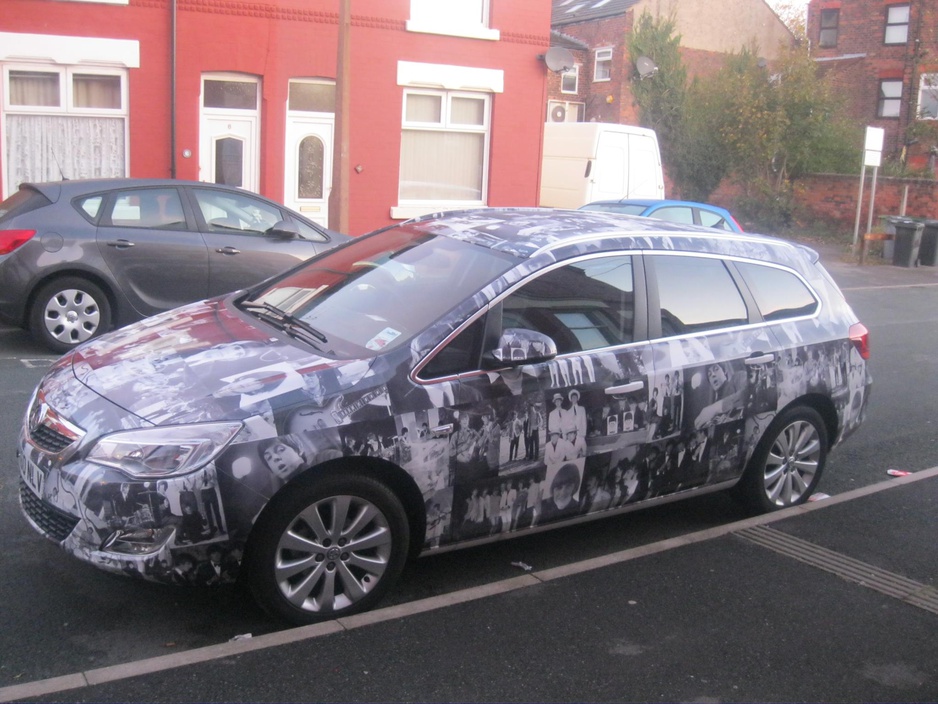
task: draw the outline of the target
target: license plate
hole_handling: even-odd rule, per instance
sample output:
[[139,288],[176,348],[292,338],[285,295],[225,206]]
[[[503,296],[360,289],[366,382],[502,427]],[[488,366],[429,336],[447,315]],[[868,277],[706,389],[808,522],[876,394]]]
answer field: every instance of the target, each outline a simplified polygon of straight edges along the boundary
[[20,456],[20,473],[21,477],[26,484],[38,497],[42,498],[45,478],[45,475],[41,469],[30,461],[23,455]]

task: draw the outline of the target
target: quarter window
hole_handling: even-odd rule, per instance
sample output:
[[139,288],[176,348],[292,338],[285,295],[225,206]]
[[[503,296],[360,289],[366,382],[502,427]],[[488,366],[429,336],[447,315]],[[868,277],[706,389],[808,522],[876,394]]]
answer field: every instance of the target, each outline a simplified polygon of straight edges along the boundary
[[654,263],[660,307],[661,331],[663,337],[748,324],[748,313],[745,303],[732,277],[723,262],[717,259],[698,257],[657,255],[650,258]]
[[825,10],[821,10],[820,21],[819,46],[823,48],[827,48],[836,47],[838,36],[839,14],[839,9],[829,9]]
[[594,55],[594,76],[593,80],[597,82],[602,81],[607,81],[611,80],[611,73],[613,49],[610,47],[596,49]]
[[880,89],[877,113],[878,117],[894,118],[899,117],[900,113],[902,92],[902,83],[901,79],[880,80]]
[[886,23],[884,39],[884,44],[905,44],[908,40],[908,34],[910,15],[910,5],[894,5],[886,7]]
[[399,195],[401,204],[431,203],[484,204],[485,197],[489,136],[489,95],[448,91],[409,91],[404,92],[404,104]]
[[556,342],[559,354],[573,353],[625,344],[633,341],[634,307],[634,284],[631,256],[609,256],[572,263],[539,276],[505,299],[503,303],[503,328],[526,328],[546,334]]
[[745,281],[757,304],[764,319],[768,321],[775,321],[790,318],[811,315],[817,310],[817,301],[802,280],[792,273],[778,268],[748,263],[737,263],[736,266]]

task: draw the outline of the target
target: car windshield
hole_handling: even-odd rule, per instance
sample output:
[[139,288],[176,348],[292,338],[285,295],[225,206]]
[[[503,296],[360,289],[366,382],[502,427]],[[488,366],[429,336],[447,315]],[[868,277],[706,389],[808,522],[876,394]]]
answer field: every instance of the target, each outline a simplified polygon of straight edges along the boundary
[[647,209],[646,205],[615,203],[591,203],[580,208],[580,210],[587,210],[636,215],[641,215]]
[[260,307],[273,308],[303,325],[324,341],[311,343],[333,356],[348,358],[367,356],[404,344],[459,304],[519,262],[516,257],[463,241],[406,228],[390,228],[355,240],[348,245],[329,252],[272,284],[251,293],[242,303],[244,309],[257,312]]

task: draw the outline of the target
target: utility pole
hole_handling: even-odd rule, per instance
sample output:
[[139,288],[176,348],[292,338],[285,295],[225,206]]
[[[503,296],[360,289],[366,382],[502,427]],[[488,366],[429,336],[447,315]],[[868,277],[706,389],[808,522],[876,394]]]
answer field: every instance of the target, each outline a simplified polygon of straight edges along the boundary
[[333,155],[332,189],[329,200],[329,228],[349,235],[349,135],[350,101],[350,63],[349,40],[351,21],[351,0],[339,0],[340,5],[338,35],[335,128]]

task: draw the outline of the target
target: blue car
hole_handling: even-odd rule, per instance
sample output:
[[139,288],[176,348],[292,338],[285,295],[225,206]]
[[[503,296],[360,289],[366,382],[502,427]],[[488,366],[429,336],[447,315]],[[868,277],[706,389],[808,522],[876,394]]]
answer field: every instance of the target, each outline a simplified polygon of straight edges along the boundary
[[608,212],[635,215],[655,218],[683,224],[694,224],[739,233],[743,230],[730,212],[717,206],[689,201],[648,199],[599,200],[583,206],[579,210]]

